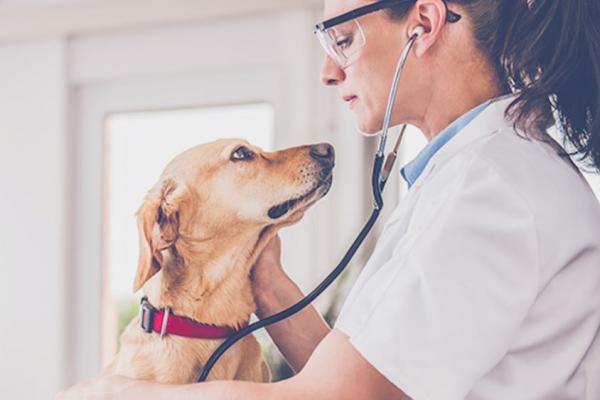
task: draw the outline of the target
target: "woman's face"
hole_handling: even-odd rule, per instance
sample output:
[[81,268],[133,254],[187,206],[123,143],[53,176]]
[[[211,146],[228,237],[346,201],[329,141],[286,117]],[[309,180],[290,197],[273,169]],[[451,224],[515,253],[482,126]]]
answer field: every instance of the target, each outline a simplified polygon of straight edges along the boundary
[[[321,72],[321,79],[324,85],[337,86],[341,99],[347,103],[354,114],[360,131],[370,134],[374,134],[381,130],[390,89],[394,73],[400,53],[407,42],[402,23],[391,19],[384,9],[361,17],[357,19],[364,33],[365,43],[350,65],[343,68],[339,67],[329,56],[325,57]],[[325,0],[324,20],[373,2],[363,0]],[[402,93],[411,93],[410,88],[406,86],[408,81],[405,77],[401,81],[394,109],[403,109]],[[393,125],[399,123],[397,112],[392,120]],[[403,72],[403,76],[408,73]]]

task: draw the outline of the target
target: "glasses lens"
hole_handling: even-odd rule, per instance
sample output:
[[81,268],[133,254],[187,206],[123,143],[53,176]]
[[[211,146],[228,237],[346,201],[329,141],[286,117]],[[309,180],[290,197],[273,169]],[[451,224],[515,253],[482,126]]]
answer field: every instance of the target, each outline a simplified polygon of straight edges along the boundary
[[341,67],[345,67],[349,65],[357,59],[360,51],[365,45],[365,37],[362,29],[357,20],[351,20],[346,22],[324,30],[317,31],[317,35],[327,54]]

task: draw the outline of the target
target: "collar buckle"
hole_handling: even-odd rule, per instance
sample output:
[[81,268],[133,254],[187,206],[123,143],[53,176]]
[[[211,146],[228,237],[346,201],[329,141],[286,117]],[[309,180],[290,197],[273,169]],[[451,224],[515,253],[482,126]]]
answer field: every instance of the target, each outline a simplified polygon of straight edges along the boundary
[[140,302],[140,312],[139,316],[141,328],[147,333],[153,333],[153,326],[154,314],[156,313],[156,309],[149,303],[147,297],[143,296]]

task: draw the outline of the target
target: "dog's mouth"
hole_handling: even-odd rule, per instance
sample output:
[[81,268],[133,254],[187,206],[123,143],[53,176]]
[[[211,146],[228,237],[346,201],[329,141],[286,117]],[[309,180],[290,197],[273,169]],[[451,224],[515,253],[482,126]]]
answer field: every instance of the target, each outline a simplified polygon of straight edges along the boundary
[[325,196],[331,186],[332,180],[332,175],[331,170],[327,172],[326,176],[318,181],[316,185],[304,194],[298,197],[286,201],[270,208],[267,215],[272,219],[277,219],[282,217],[299,204],[309,203],[311,198],[318,192],[318,198]]

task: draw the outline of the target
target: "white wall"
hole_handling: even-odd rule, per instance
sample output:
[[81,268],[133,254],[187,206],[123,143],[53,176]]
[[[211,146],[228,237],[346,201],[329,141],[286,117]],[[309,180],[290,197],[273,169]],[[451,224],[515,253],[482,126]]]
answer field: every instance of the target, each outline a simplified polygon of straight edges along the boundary
[[0,45],[0,168],[2,227],[0,231],[0,305],[0,397],[15,399],[48,399],[59,389],[62,371],[64,310],[63,299],[65,272],[66,181],[65,176],[65,73],[64,48],[61,41],[49,39]]

